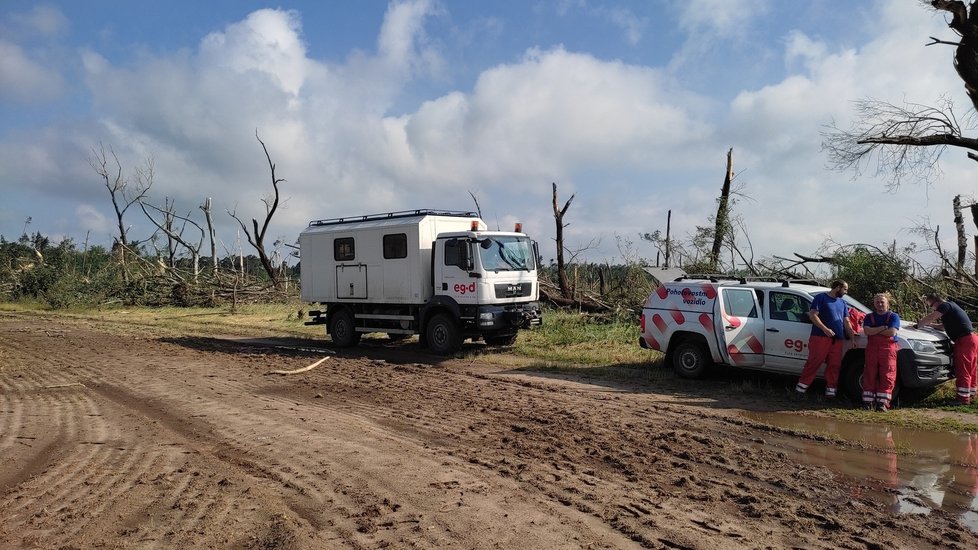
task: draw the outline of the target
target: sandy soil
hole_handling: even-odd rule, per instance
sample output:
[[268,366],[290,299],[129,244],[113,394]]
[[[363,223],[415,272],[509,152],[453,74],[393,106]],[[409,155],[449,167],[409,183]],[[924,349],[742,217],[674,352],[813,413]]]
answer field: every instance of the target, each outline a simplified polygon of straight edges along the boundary
[[792,437],[744,420],[736,410],[757,405],[735,391],[716,401],[708,384],[700,396],[657,390],[655,384],[632,388],[509,371],[477,357],[443,361],[408,344],[399,349],[368,346],[341,352],[311,371],[285,376],[267,374],[272,369],[298,369],[324,356],[308,344],[301,350],[217,338],[113,336],[85,322],[55,323],[5,313],[0,316],[0,548],[385,548],[978,548],[978,537],[940,509],[925,516],[896,516],[823,468],[795,464],[778,447],[778,438]]

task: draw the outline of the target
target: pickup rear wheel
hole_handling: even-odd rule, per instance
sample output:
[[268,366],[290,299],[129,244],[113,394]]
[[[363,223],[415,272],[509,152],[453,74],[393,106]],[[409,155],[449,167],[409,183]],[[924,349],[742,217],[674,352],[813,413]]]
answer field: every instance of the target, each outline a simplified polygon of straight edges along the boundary
[[693,379],[704,378],[712,365],[712,360],[709,353],[705,346],[694,341],[684,341],[677,345],[672,354],[672,361],[673,367],[677,375],[683,378]]
[[427,343],[430,350],[434,353],[440,355],[451,355],[457,352],[461,346],[461,338],[459,328],[453,319],[448,314],[440,313],[433,316],[429,322],[426,329]]
[[[848,361],[845,366],[839,382],[842,386],[841,390],[848,400],[854,404],[861,404],[862,400],[864,373],[864,358],[860,356],[857,360]],[[899,377],[891,394],[891,403],[896,403],[901,394],[901,386]]]
[[360,340],[361,334],[355,330],[355,324],[353,314],[347,309],[343,309],[335,314],[330,318],[329,331],[334,345],[342,348],[355,346]]
[[864,366],[863,361],[849,361],[845,367],[841,378],[842,392],[850,402],[857,405],[862,403],[863,386],[862,386]]

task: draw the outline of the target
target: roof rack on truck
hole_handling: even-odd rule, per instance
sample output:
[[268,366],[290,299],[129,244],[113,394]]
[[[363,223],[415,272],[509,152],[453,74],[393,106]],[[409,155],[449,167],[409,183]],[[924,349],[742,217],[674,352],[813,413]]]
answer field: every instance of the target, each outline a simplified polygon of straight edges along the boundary
[[442,216],[472,218],[478,218],[477,213],[469,211],[446,210],[430,209],[417,209],[413,210],[408,210],[358,216],[334,218],[310,221],[308,226],[320,226],[333,225],[366,221],[413,217],[418,216]]

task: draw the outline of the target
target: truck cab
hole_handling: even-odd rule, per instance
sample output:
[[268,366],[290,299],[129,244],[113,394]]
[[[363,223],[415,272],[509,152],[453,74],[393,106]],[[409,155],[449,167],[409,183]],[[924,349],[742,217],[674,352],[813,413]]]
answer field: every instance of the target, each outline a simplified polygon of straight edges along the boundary
[[[540,325],[542,321],[538,300],[536,244],[521,232],[475,231],[440,233],[433,245],[433,295],[424,317],[431,319],[435,311],[449,311],[456,318],[461,337],[482,337],[489,345],[508,345],[514,342],[519,329]],[[454,334],[446,334],[445,328],[437,328],[426,333],[428,345],[440,346],[444,337],[456,338]]]
[[[643,307],[641,347],[663,351],[678,375],[687,378],[701,378],[716,365],[753,369],[799,376],[808,355],[808,341],[812,326],[807,314],[816,295],[830,289],[813,284],[799,284],[788,282],[749,282],[743,279],[724,281],[681,278],[661,285],[650,296]],[[898,386],[905,388],[931,388],[952,377],[951,341],[942,333],[928,329],[912,329],[911,323],[903,322],[898,334]],[[861,395],[861,379],[867,340],[860,327],[855,325],[856,335],[846,345],[841,376],[842,390],[854,401]],[[871,310],[848,295],[844,297],[849,307],[865,314]]]

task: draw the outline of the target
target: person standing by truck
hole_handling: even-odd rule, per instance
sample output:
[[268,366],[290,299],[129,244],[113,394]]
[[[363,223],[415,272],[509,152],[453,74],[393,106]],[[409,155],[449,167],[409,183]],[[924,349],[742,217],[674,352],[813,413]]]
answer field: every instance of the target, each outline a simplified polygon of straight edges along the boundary
[[813,325],[808,345],[808,357],[796,387],[798,393],[804,394],[814,380],[821,364],[825,363],[826,397],[832,400],[836,397],[843,350],[843,342],[852,338],[853,331],[848,319],[848,307],[843,298],[848,292],[848,284],[842,280],[834,280],[830,286],[830,290],[814,297],[808,316]]
[[[976,369],[978,365],[978,339],[973,330],[972,322],[964,311],[956,304],[937,294],[932,293],[924,296],[925,302],[933,311],[918,321],[915,327],[931,325],[945,331],[953,343],[953,357],[956,379],[956,401],[960,404],[970,404],[975,397],[978,384],[978,373]],[[941,323],[935,323],[939,317]]]
[[863,329],[867,337],[867,346],[865,352],[865,363],[862,380],[863,392],[862,397],[864,408],[885,411],[890,408],[897,375],[897,355],[898,347],[896,334],[900,326],[899,315],[889,309],[889,297],[882,292],[873,296],[874,311],[864,316]]

